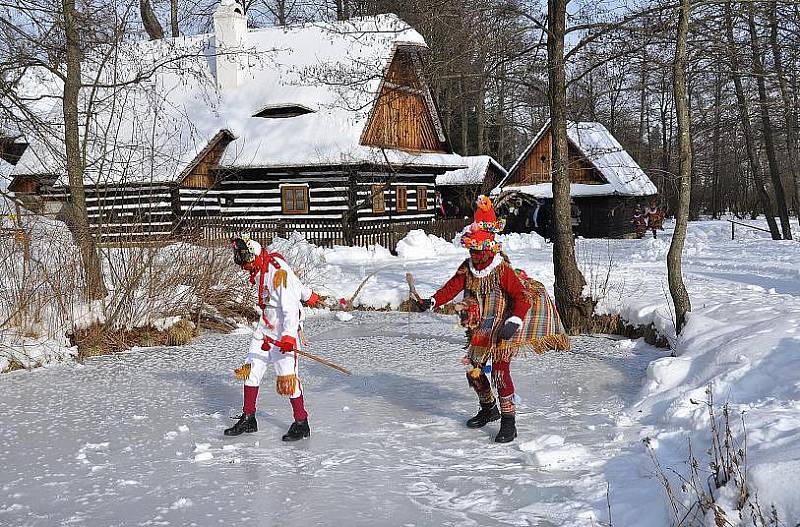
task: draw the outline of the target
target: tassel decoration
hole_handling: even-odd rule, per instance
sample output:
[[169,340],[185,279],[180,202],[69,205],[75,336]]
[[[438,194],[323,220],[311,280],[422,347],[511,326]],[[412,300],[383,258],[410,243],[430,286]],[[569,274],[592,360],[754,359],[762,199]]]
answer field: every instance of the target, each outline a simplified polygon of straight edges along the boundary
[[236,379],[244,381],[248,379],[250,375],[252,367],[250,363],[245,363],[240,367],[234,370],[234,374]]
[[276,381],[276,390],[279,395],[287,396],[291,396],[295,393],[297,384],[297,376],[293,374],[283,375],[277,376]]

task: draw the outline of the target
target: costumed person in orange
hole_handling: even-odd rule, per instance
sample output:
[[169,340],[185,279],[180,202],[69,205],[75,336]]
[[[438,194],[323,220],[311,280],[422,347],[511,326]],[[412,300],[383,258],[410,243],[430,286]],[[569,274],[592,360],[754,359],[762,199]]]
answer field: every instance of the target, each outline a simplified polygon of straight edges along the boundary
[[298,373],[298,359],[296,351],[301,344],[301,322],[303,318],[303,302],[312,307],[320,299],[311,289],[303,285],[282,256],[277,253],[270,253],[248,235],[243,235],[231,241],[235,263],[250,273],[251,284],[258,284],[258,301],[262,314],[254,331],[245,362],[235,373],[237,378],[244,381],[244,398],[243,411],[236,424],[223,432],[228,437],[257,431],[256,404],[260,382],[269,364],[273,364],[277,376],[276,387],[279,395],[287,396],[292,407],[294,420],[286,434],[281,438],[285,441],[294,441],[311,436],[307,412],[305,408],[302,387]]
[[[492,421],[501,420],[500,429],[495,438],[495,442],[506,443],[517,437],[514,395],[515,390],[510,371],[510,361],[522,350],[542,352],[548,349],[569,349],[569,341],[554,305],[542,284],[529,278],[523,271],[513,269],[506,255],[501,252],[501,244],[495,240],[495,234],[503,230],[504,222],[496,219],[491,200],[480,195],[473,222],[461,237],[461,244],[470,250],[470,257],[461,264],[453,277],[430,298],[420,300],[421,307],[425,310],[444,305],[463,291],[465,299],[455,307],[460,311],[462,325],[467,328],[468,353],[463,360],[468,367],[467,380],[478,396],[481,410],[465,424],[471,428],[480,428]],[[486,374],[490,373],[499,398],[500,410]]]
[[658,237],[657,236],[656,230],[663,230],[664,213],[659,209],[656,201],[652,200],[648,208],[644,212],[647,223],[647,229],[651,229],[654,238]]
[[642,205],[637,204],[634,209],[633,217],[633,221],[635,232],[636,237],[640,239],[644,237],[647,229],[647,218],[641,206]]

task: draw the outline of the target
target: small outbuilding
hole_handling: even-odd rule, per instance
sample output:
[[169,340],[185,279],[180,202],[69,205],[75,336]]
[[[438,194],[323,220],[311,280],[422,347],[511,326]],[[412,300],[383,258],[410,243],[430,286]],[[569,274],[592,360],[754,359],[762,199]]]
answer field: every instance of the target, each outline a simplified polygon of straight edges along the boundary
[[448,171],[436,177],[436,189],[441,205],[440,214],[449,218],[457,218],[471,215],[478,196],[482,194],[487,194],[500,183],[507,175],[507,171],[493,157],[486,155],[466,156],[461,158],[467,167]]
[[[635,232],[633,220],[635,206],[650,202],[657,194],[656,187],[637,163],[602,124],[595,122],[569,122],[567,127],[569,159],[568,171],[571,187],[573,228],[576,235],[591,238],[620,238],[633,236]],[[552,211],[552,136],[549,121],[538,133],[494,191],[496,208],[507,215],[507,232],[536,232],[550,238]]]

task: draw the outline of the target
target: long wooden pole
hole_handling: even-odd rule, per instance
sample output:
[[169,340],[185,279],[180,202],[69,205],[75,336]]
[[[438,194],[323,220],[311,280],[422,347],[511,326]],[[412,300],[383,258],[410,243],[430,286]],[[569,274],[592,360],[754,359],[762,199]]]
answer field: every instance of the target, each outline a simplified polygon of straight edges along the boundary
[[347,375],[352,375],[351,371],[347,369],[337,365],[327,360],[315,355],[308,352],[303,351],[299,350],[292,350],[299,355],[307,358],[329,367]]

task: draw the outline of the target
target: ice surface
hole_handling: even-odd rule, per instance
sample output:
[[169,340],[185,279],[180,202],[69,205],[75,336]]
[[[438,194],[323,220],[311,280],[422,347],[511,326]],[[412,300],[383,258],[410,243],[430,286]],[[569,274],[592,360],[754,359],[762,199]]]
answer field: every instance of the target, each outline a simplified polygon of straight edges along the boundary
[[312,439],[291,445],[279,441],[292,419],[289,404],[275,393],[271,373],[264,378],[259,400],[259,432],[228,439],[221,434],[241,406],[241,385],[230,372],[243,360],[249,335],[207,335],[188,347],[152,349],[88,360],[84,369],[64,366],[0,375],[0,525],[158,525],[313,525],[587,525],[586,518],[601,516],[605,486],[599,464],[628,443],[617,439],[617,424],[638,390],[648,362],[663,353],[638,342],[622,349],[606,338],[576,338],[576,350],[521,358],[513,362],[514,380],[523,403],[518,408],[519,441],[506,446],[493,443],[497,422],[477,431],[462,424],[477,408],[475,397],[466,384],[461,363],[463,334],[452,318],[434,314],[354,313],[354,319],[344,324],[332,316],[312,317],[306,327],[313,351],[355,371],[351,378],[302,358],[302,373],[312,429]]

